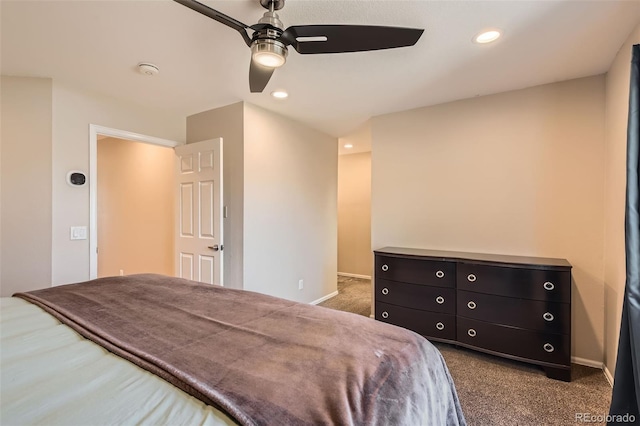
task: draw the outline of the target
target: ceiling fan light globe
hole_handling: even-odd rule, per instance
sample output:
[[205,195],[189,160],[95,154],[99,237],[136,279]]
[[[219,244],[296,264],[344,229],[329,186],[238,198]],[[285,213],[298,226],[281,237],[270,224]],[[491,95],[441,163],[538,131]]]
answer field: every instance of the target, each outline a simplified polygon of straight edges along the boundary
[[285,62],[285,58],[277,54],[268,52],[259,52],[253,55],[253,60],[259,64],[271,68],[276,68],[282,66]]
[[252,60],[263,66],[271,68],[276,68],[285,64],[286,58],[288,52],[286,46],[279,42],[274,40],[259,40],[254,42],[251,48],[252,52]]

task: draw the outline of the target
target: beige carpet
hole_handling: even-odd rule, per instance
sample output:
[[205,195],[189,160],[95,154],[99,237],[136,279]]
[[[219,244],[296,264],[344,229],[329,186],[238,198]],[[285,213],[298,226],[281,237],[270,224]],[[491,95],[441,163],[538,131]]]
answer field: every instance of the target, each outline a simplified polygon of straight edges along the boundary
[[[576,418],[577,413],[589,413],[593,416],[607,415],[610,402],[611,388],[601,370],[573,364],[572,382],[567,383],[547,378],[539,367],[484,354],[446,344],[434,342],[444,356],[456,386],[463,410],[469,425],[473,426],[532,425],[570,425],[581,424]],[[371,309],[371,281],[367,280],[339,277],[338,282],[339,295],[322,303],[321,306],[342,310],[368,316]]]
[[372,293],[371,280],[339,276],[338,279],[338,289],[339,295],[332,298],[319,304],[319,306],[350,312],[369,317],[371,313]]

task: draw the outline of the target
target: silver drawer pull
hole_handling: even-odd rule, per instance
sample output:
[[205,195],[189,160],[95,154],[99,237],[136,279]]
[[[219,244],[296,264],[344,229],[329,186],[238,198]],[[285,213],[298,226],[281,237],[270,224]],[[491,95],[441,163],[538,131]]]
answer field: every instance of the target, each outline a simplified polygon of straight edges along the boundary
[[438,322],[436,325],[436,328],[441,331],[444,330],[445,327],[443,323],[442,322]]
[[388,271],[389,268],[388,265],[384,264],[384,266],[383,264],[381,268],[384,272]]
[[471,337],[475,337],[477,333],[476,332],[474,329],[469,329],[468,331],[468,335]]
[[553,290],[555,287],[553,283],[548,281],[543,284],[543,286],[544,288],[549,291]]
[[550,343],[546,343],[543,347],[543,348],[545,351],[550,353],[554,351],[554,347]]
[[435,274],[437,278],[442,278],[446,275],[445,274],[442,270],[438,270]]
[[476,308],[476,303],[472,301],[469,301],[467,305],[469,309],[473,310],[474,309]]
[[439,295],[436,299],[436,302],[439,304],[443,304],[445,301],[444,297],[440,296]]
[[384,311],[383,313],[382,311],[382,315],[381,313],[382,318],[387,319],[389,316],[388,312]]
[[549,322],[554,320],[554,317],[552,313],[547,312],[543,314],[543,316],[544,320],[549,321]]
[[475,282],[477,278],[474,274],[469,274],[467,277],[468,281],[471,282]]
[[389,292],[388,287],[387,289],[386,287],[382,289],[381,292],[383,295],[387,295]]

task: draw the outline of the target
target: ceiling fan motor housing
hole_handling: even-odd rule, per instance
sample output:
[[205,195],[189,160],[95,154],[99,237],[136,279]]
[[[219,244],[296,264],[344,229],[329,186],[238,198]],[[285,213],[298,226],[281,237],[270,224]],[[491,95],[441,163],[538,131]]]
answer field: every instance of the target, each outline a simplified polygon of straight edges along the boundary
[[[270,58],[266,61],[278,59],[274,64],[267,65],[277,67],[283,65],[286,60],[288,52],[287,46],[280,41],[280,37],[283,32],[284,27],[276,12],[270,10],[264,14],[262,18],[258,21],[258,25],[265,25],[265,27],[256,31],[253,36],[253,40],[251,46],[252,55],[255,59],[264,54]],[[258,60],[259,63],[263,61]]]
[[278,14],[274,11],[266,11],[263,16],[258,22],[258,24],[264,24],[269,25],[275,28],[280,30],[281,34],[284,30],[284,26],[279,18]]

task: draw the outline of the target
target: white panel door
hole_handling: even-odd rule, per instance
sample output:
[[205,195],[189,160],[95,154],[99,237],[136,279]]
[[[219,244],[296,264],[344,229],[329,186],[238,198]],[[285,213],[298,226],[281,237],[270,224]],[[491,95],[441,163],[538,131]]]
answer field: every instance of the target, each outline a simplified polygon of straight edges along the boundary
[[222,139],[219,138],[176,147],[176,180],[177,184],[176,195],[176,275],[179,277],[223,286],[223,244]]

